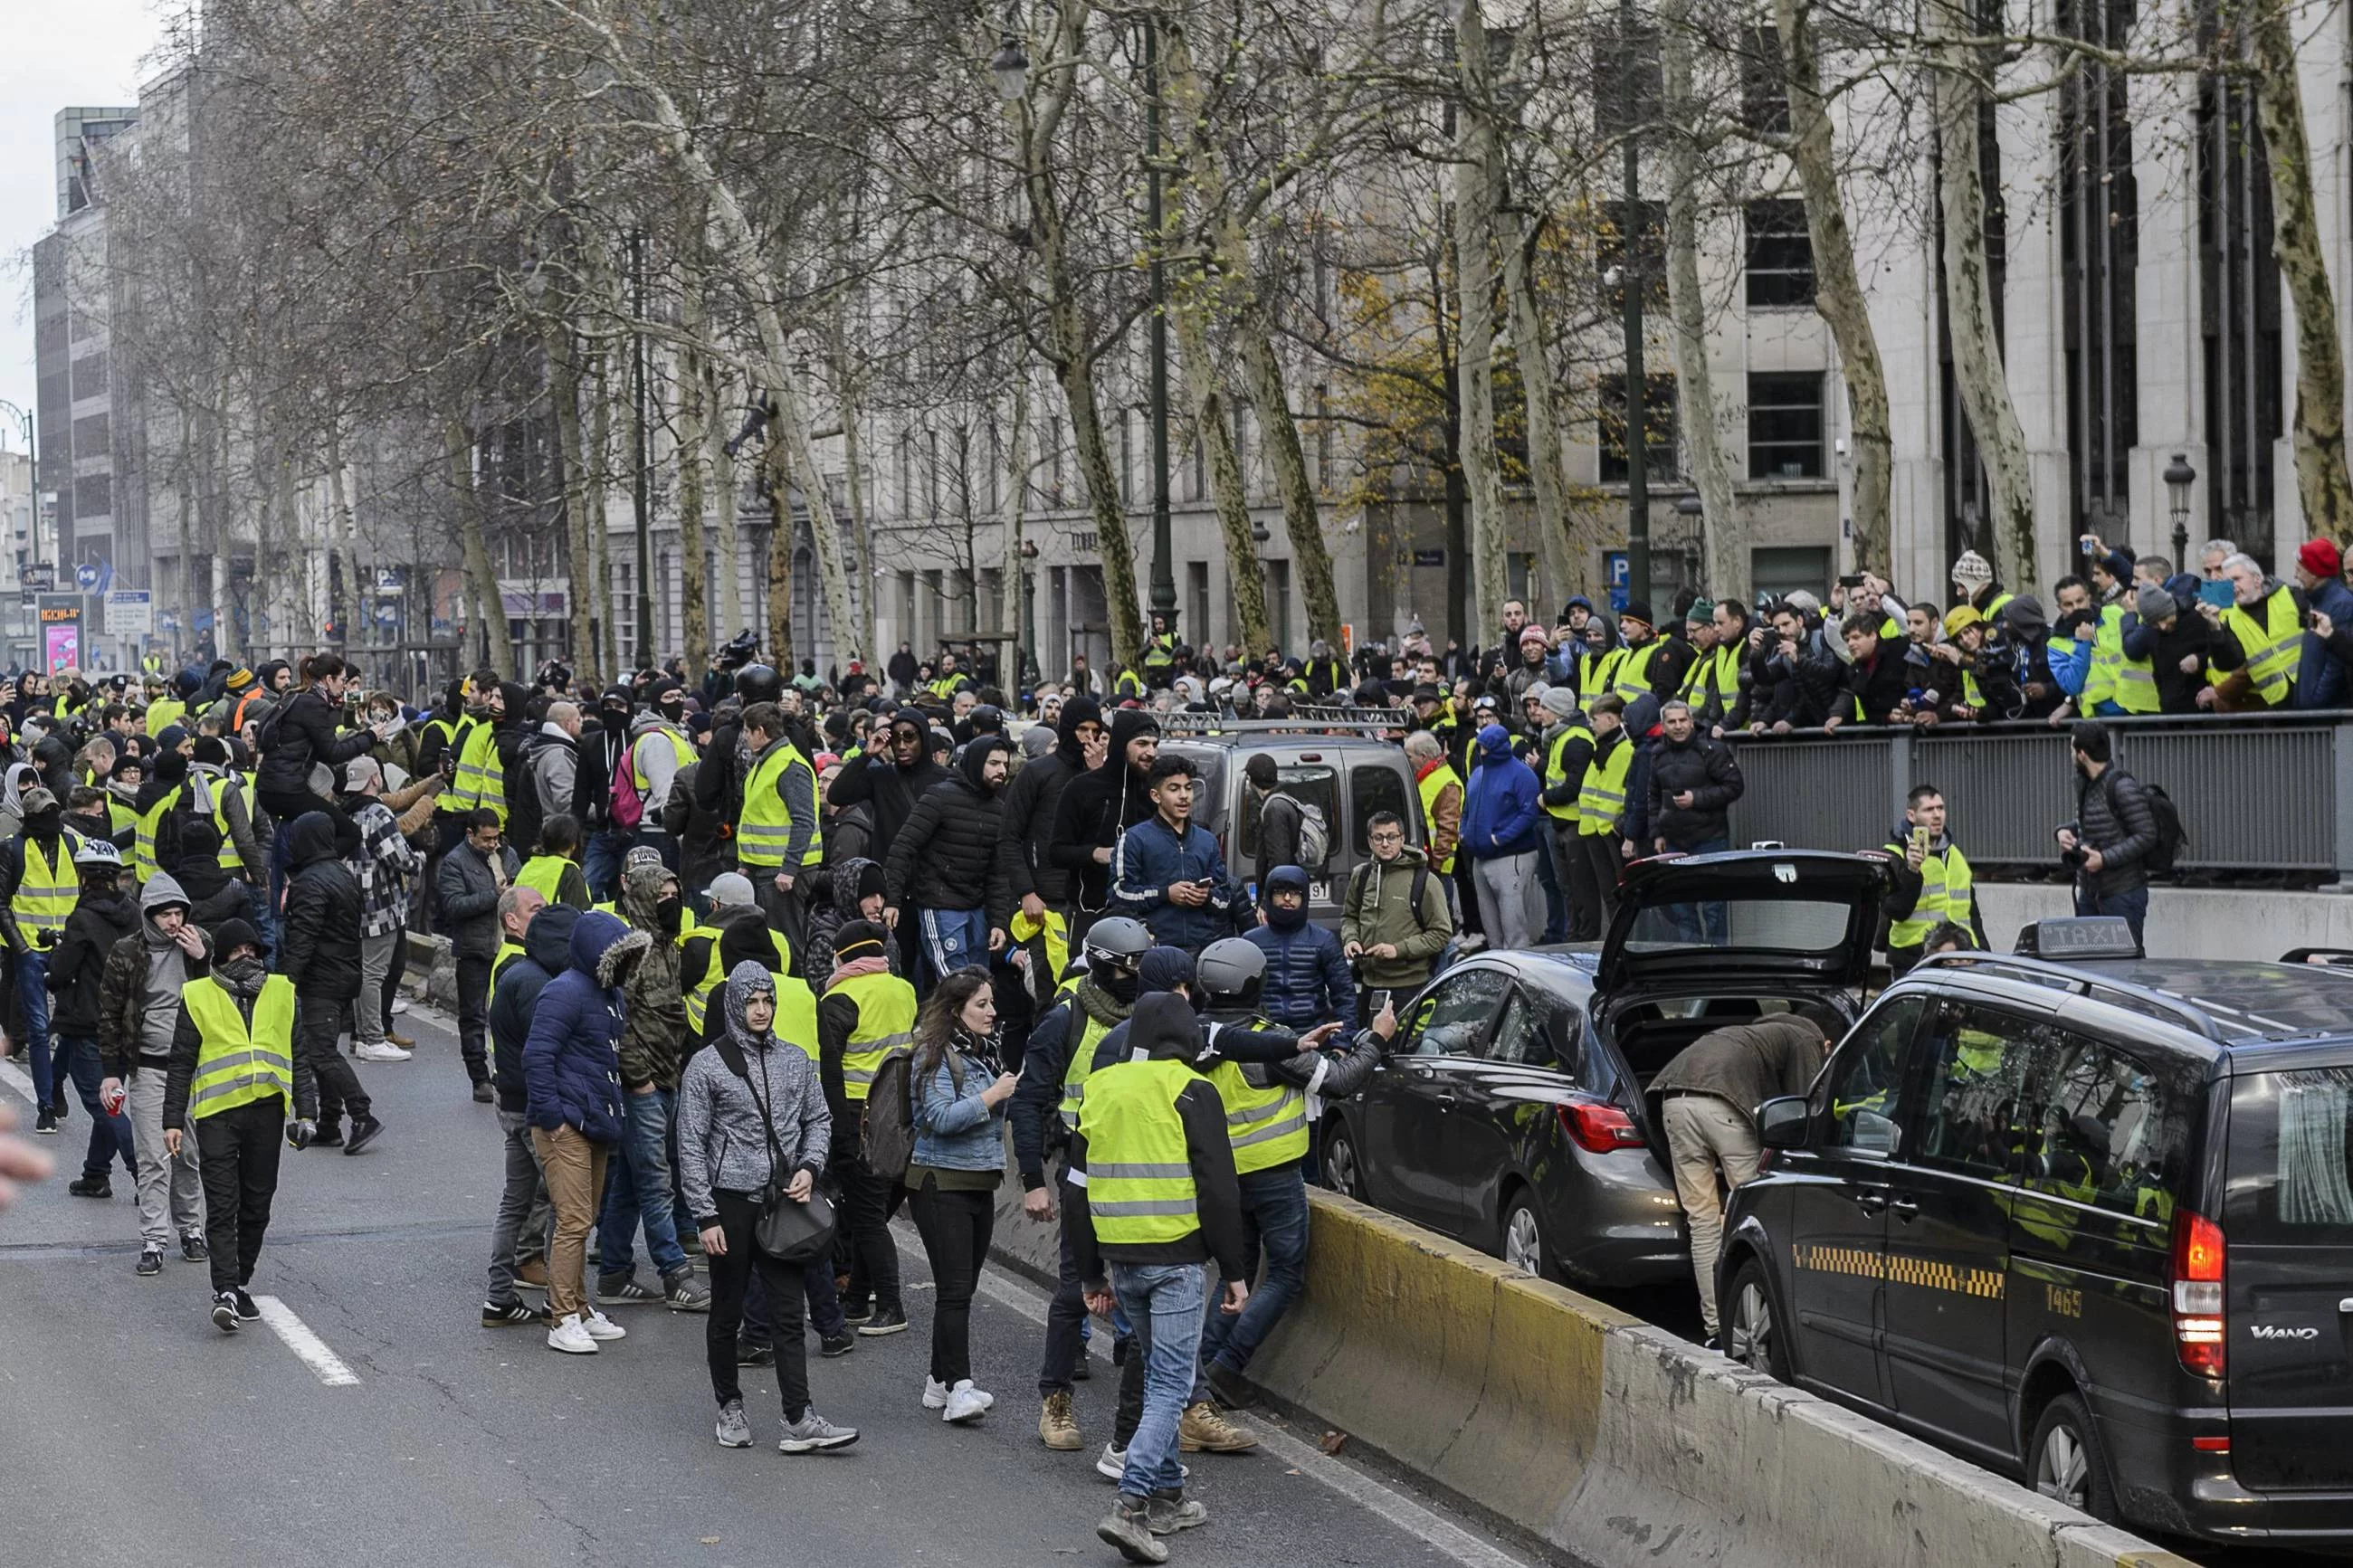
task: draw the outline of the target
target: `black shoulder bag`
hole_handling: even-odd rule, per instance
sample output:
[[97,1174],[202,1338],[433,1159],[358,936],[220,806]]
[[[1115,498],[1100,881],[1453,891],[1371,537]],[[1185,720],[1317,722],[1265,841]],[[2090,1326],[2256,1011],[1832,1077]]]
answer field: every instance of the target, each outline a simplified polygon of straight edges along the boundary
[[807,1202],[795,1201],[786,1194],[787,1180],[768,1101],[752,1083],[746,1060],[731,1036],[723,1036],[717,1045],[723,1061],[744,1083],[761,1114],[771,1157],[771,1176],[760,1197],[752,1237],[760,1250],[783,1264],[804,1265],[831,1250],[836,1226],[836,1215],[828,1199],[813,1186]]

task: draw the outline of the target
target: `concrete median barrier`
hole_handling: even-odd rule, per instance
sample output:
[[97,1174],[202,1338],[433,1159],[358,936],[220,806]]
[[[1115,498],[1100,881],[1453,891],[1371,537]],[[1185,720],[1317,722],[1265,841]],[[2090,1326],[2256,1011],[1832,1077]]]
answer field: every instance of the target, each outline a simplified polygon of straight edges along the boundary
[[[1837,1405],[1783,1385],[1612,1309],[1366,1206],[1315,1190],[1306,1293],[1252,1362],[1250,1376],[1277,1401],[1346,1435],[1478,1510],[1594,1568],[1673,1568],[1708,1563],[1767,1568],[2191,1568],[2187,1561]],[[999,1201],[998,1249],[1005,1261],[1049,1280],[1056,1268],[1051,1230],[1022,1219],[1017,1183]]]

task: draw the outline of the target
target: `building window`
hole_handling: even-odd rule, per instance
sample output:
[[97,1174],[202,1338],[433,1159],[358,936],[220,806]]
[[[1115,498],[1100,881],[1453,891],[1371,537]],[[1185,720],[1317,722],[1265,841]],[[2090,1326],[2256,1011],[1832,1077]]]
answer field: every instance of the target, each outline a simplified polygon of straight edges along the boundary
[[1820,373],[1758,373],[1748,376],[1748,423],[1749,478],[1765,479],[1820,478],[1823,473],[1823,375]]
[[[1646,473],[1652,483],[1679,474],[1675,384],[1672,374],[1654,374],[1647,377],[1643,409]],[[1599,479],[1606,484],[1628,482],[1625,379],[1621,374],[1601,376],[1598,390],[1599,414]]]
[[111,475],[101,473],[77,478],[73,483],[73,515],[79,521],[110,516],[111,511]]
[[1814,300],[1815,282],[1810,237],[1803,203],[1792,200],[1767,200],[1749,203],[1746,207],[1746,302],[1751,308],[1810,307]]
[[1743,123],[1753,132],[1770,135],[1788,134],[1791,124],[1784,59],[1776,26],[1767,26],[1748,28],[1741,65]]
[[1208,646],[1210,640],[1209,565],[1205,560],[1187,563],[1187,618],[1181,629],[1184,640],[1197,647]]
[[[2059,126],[2061,262],[2064,281],[2070,465],[2080,531],[2114,538],[2126,531],[2129,495],[2128,457],[2138,439],[2136,294],[2138,206],[2125,75],[2087,60],[2061,90]],[[2055,16],[2061,30],[2103,47],[2123,49],[2134,18],[2116,0],[2062,0]]]
[[[2257,123],[2252,85],[2233,77],[2211,73],[2200,78],[2197,149],[2200,286],[2208,459],[2203,463],[2208,501],[2207,535],[2232,540],[2259,559],[2273,558],[2276,498],[2272,450],[2284,429],[2282,395],[2283,319],[2279,268],[2274,253],[2274,217],[2267,150]],[[2201,42],[2211,46],[2211,19],[2200,22]]]
[[1593,99],[1596,134],[1604,141],[1619,137],[1627,128],[1626,84],[1630,72],[1634,100],[1634,123],[1637,128],[1656,119],[1664,97],[1660,34],[1655,25],[1639,22],[1622,37],[1614,14],[1594,27],[1593,79],[1599,87]]
[[1291,602],[1291,563],[1286,559],[1265,561],[1267,606],[1274,642],[1278,648],[1293,648]]
[[1826,597],[1831,580],[1831,550],[1822,546],[1798,547],[1757,547],[1751,550],[1751,577],[1757,593],[1778,600],[1794,591],[1802,590]]

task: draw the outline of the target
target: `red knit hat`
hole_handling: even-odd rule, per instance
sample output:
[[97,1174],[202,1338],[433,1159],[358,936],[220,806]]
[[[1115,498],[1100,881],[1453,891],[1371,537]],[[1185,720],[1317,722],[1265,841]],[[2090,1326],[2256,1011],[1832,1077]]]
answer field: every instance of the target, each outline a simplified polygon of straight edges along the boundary
[[2342,560],[2337,545],[2326,539],[2316,539],[2303,545],[2298,553],[2298,563],[2310,574],[2324,580],[2338,577],[2342,571]]

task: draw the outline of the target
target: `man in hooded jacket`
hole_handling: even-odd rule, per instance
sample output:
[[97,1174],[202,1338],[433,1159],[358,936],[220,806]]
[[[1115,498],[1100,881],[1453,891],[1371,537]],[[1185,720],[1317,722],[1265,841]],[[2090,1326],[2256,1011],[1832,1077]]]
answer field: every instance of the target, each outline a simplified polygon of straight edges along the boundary
[[[826,793],[827,805],[839,811],[864,803],[873,814],[874,823],[869,851],[871,858],[887,866],[894,841],[923,795],[950,776],[947,770],[931,757],[931,722],[921,710],[909,706],[893,714],[885,735],[878,736],[872,751],[855,763],[844,766]],[[915,926],[911,921],[896,932],[897,943],[911,971],[918,956]]]
[[1025,763],[1004,790],[1000,841],[1004,871],[1011,895],[1032,921],[1042,921],[1047,911],[1067,907],[1071,871],[1052,860],[1053,831],[1061,798],[1074,780],[1100,764],[1109,750],[1099,703],[1083,695],[1066,701],[1056,722],[1053,750]]
[[1049,861],[1066,875],[1071,942],[1077,946],[1109,902],[1114,846],[1127,829],[1150,819],[1157,810],[1149,794],[1148,778],[1158,751],[1159,725],[1155,717],[1137,710],[1120,710],[1113,715],[1103,762],[1068,782],[1058,804],[1048,852]]
[[136,1271],[142,1278],[161,1274],[165,1247],[176,1229],[185,1261],[199,1261],[206,1257],[200,1170],[192,1145],[175,1155],[166,1148],[163,1118],[168,1066],[182,986],[209,955],[206,934],[186,921],[187,895],[171,876],[159,872],[142,887],[139,930],[118,940],[106,957],[100,984],[99,1043],[105,1077],[100,1093],[109,1104],[121,1098],[135,1137],[142,1252]]
[[[342,1142],[347,1154],[357,1154],[383,1131],[353,1068],[338,1054],[337,1046],[352,1003],[361,994],[363,897],[359,883],[337,851],[335,821],[321,810],[300,816],[288,829],[290,869],[282,925],[281,970],[295,986],[297,1002],[296,1048],[308,1058],[320,1089],[319,1137],[311,1142]],[[353,1120],[348,1142],[342,1141],[337,1126],[346,1107]]]
[[519,1285],[545,1290],[548,1281],[546,1255],[552,1215],[540,1159],[528,1120],[522,1055],[540,994],[568,966],[570,940],[581,912],[564,905],[539,905],[525,912],[522,956],[504,964],[497,978],[489,1009],[497,1113],[505,1146],[504,1178],[496,1220],[481,1320],[485,1327],[547,1322],[545,1311],[525,1306],[515,1294]]
[[923,972],[932,984],[967,964],[987,965],[989,955],[1004,947],[1012,902],[999,849],[1003,794],[1011,748],[1001,735],[984,735],[965,748],[955,774],[926,792],[895,837],[885,868],[886,923],[895,928],[910,917],[919,921]]

